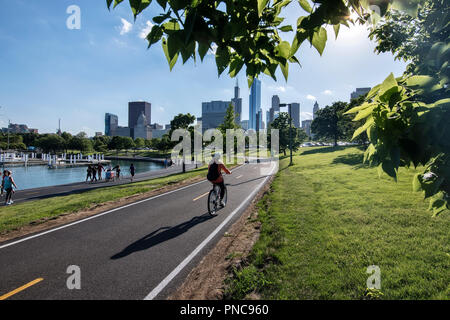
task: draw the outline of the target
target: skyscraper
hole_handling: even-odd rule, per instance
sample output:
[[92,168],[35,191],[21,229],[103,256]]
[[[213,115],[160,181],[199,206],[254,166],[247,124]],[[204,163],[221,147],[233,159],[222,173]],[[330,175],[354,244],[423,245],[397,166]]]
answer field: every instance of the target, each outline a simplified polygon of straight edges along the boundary
[[364,87],[362,88],[356,88],[356,91],[352,92],[351,95],[350,100],[355,99],[361,96],[370,92],[371,88],[369,87]]
[[[152,129],[150,125],[149,125],[145,115],[143,111],[138,118],[137,124],[134,128],[134,132],[133,137],[134,139],[138,138],[151,139],[152,137]],[[157,124],[155,124],[154,127],[157,128]]]
[[255,130],[258,131],[265,129],[264,127],[263,116],[263,111],[260,107],[258,113],[257,111],[256,120],[256,126]]
[[106,113],[105,116],[105,135],[108,136],[113,136],[114,134],[114,133],[118,127],[118,116],[110,113]]
[[249,100],[249,129],[253,129],[256,130],[257,126],[257,114],[259,111],[261,107],[261,81],[257,79],[254,79],[254,81],[252,85]]
[[143,101],[138,101],[140,102],[129,102],[128,126],[130,128],[134,128],[137,124],[139,116],[143,113],[144,113],[147,124],[151,124],[151,104],[147,102]]
[[289,112],[293,122],[293,126],[296,128],[300,128],[300,104],[298,103],[291,103],[289,108]]
[[236,116],[236,123],[240,125],[242,113],[242,98],[240,98],[240,90],[239,85],[237,80],[234,92],[234,97],[231,101],[234,107],[234,109]]
[[317,118],[316,117],[316,114],[320,109],[318,102],[316,101],[314,105],[313,112],[313,119]]
[[231,101],[213,101],[209,102],[202,102],[202,128],[203,132],[209,129],[215,129],[223,123],[226,115],[227,110],[230,105]]
[[280,106],[280,99],[277,95],[273,95],[275,96],[272,96],[272,105],[268,112],[269,113],[267,121],[267,126],[269,126],[275,119],[278,115],[280,110],[279,104]]

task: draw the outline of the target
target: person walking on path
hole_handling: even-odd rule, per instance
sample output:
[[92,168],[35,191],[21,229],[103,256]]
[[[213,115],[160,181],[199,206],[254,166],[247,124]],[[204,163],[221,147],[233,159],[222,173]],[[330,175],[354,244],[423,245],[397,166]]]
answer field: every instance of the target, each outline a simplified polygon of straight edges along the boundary
[[130,166],[131,181],[133,181],[135,174],[135,168],[133,162]]
[[9,205],[13,204],[12,198],[12,194],[14,193],[13,187],[16,187],[14,188],[18,189],[17,185],[15,183],[13,178],[12,177],[12,173],[11,171],[7,171],[7,176],[5,177],[4,175],[2,182],[2,190],[5,190],[6,192],[5,205]]
[[[0,196],[3,196],[4,191],[3,186],[3,182],[5,178],[8,174],[8,171],[6,170],[3,171],[3,176],[1,180],[0,187],[1,191]],[[0,178],[1,176],[1,171],[0,173]]]
[[96,182],[97,180],[97,169],[95,165],[92,165],[92,177],[91,182]]
[[102,164],[100,162],[97,167],[98,173],[98,180],[102,180],[102,171],[104,171],[104,168]]
[[88,180],[92,180],[92,169],[91,165],[88,165],[87,170],[86,183]]
[[120,180],[120,171],[121,173],[120,165],[118,165],[116,166],[112,169],[116,171],[116,180]]

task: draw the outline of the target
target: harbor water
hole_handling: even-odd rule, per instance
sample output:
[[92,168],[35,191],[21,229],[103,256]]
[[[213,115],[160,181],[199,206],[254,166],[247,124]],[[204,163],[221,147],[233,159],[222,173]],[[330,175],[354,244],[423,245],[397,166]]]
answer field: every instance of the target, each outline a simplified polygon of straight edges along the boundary
[[[19,189],[20,190],[52,186],[61,185],[79,182],[83,182],[86,180],[87,166],[76,167],[72,168],[67,168],[49,169],[47,165],[35,166],[30,166],[8,167],[6,164],[4,168],[13,172],[13,177]],[[132,162],[136,169],[136,174],[157,170],[164,168],[162,163],[136,161],[136,162],[122,160],[112,161],[111,166],[121,165],[121,175],[125,177],[130,176],[129,168]],[[105,176],[105,172],[102,173],[103,179]]]

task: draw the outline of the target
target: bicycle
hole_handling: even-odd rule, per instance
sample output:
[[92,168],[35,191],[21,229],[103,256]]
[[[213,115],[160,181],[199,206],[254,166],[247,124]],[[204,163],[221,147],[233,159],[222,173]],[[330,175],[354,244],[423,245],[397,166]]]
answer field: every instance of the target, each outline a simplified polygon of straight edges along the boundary
[[225,190],[223,200],[224,206],[221,205],[220,192],[220,186],[216,184],[214,184],[213,189],[209,192],[208,201],[208,211],[211,216],[217,216],[217,212],[219,208],[223,208],[226,206],[227,200],[227,189],[225,185]]

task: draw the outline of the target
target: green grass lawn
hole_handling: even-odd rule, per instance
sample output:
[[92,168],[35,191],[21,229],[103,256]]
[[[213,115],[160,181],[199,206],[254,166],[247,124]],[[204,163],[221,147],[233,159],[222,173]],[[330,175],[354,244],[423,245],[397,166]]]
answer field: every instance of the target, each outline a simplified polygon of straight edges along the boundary
[[201,177],[205,177],[207,169],[205,167],[190,171],[183,174],[174,174],[167,177],[154,179],[117,186],[106,187],[66,196],[60,196],[52,198],[32,201],[13,205],[8,207],[0,206],[0,235],[29,224],[31,222],[38,222],[64,214],[76,212],[91,207],[91,206],[116,200],[130,196],[143,193],[163,187],[167,185],[177,183],[192,178]]
[[289,159],[281,160],[279,171],[268,194],[259,202],[259,218],[262,223],[260,238],[254,247],[246,267],[234,271],[234,276],[227,280],[228,287],[226,294],[227,298],[242,299],[254,291],[264,299],[364,299],[369,275],[366,271],[368,266],[377,265],[381,269],[381,299],[450,299],[449,281],[450,277],[450,211],[433,218],[421,193],[413,193],[411,183],[415,170],[400,168],[398,183],[385,176],[378,178],[377,169],[362,165],[362,151],[354,147],[346,148],[317,148],[304,149],[294,157],[295,166],[288,167]]

